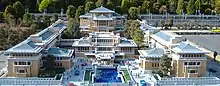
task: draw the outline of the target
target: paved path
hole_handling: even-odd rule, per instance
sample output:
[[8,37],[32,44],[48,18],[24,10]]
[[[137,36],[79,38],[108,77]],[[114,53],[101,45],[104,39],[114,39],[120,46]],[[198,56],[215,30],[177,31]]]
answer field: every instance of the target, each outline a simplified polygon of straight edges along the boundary
[[[69,82],[73,83],[80,86],[80,82],[81,84],[84,80],[83,81],[84,77],[83,79],[84,76],[84,73],[86,69],[87,68],[91,66],[89,63],[88,66],[84,67],[86,66],[82,67],[81,64],[83,63],[85,63],[79,60],[77,60],[76,64],[75,62],[72,68],[64,72],[64,74],[63,81],[64,85],[68,85]],[[75,75],[75,71],[79,71],[79,75]]]
[[210,68],[214,70],[216,70],[216,72],[214,73],[210,72],[211,74],[209,75],[214,76],[220,78],[220,64],[215,62],[212,60],[207,60],[207,72],[209,68],[210,70]]

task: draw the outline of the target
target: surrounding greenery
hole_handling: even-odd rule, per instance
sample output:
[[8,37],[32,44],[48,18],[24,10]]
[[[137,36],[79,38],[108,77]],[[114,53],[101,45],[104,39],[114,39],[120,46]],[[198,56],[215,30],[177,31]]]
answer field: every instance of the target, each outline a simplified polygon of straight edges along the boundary
[[68,20],[70,18],[74,18],[75,17],[76,9],[73,5],[69,5],[67,10],[66,13]]
[[67,28],[62,35],[62,38],[67,39],[81,38],[80,30],[79,26],[79,22],[75,19],[71,18],[67,21],[69,21],[67,25]]
[[167,74],[171,72],[171,61],[173,60],[166,55],[163,55],[160,60],[160,65],[159,69],[158,69],[154,71],[153,72],[161,76],[162,77],[168,76],[169,75]]
[[123,70],[125,81],[125,83],[129,83],[127,82],[131,80],[131,79],[129,74],[127,70]]
[[128,11],[128,19],[130,19],[134,20],[138,19],[139,11],[138,13],[138,8],[134,7],[131,7]]
[[132,38],[138,46],[142,46],[141,45],[144,39],[144,34],[142,30],[141,31],[139,27],[141,26],[140,25],[139,21],[135,20],[129,20],[125,21],[125,23],[124,28],[125,26],[124,30],[124,34],[126,38]]
[[79,19],[79,16],[83,14],[84,14],[84,7],[83,6],[79,6],[77,10],[76,9],[75,18]]
[[[130,7],[135,7],[139,8],[140,6],[140,13],[146,14],[146,13],[150,12],[156,14],[166,12],[168,12],[172,14],[180,14],[182,13],[193,14],[197,13],[194,11],[199,10],[202,14],[206,12],[204,11],[207,9],[215,10],[219,15],[220,11],[220,0],[1,0],[0,3],[0,11],[4,11],[5,8],[9,5],[11,5],[17,1],[20,1],[21,5],[22,3],[27,10],[28,8],[30,12],[43,12],[45,8],[47,11],[48,12],[54,12],[58,13],[61,12],[61,9],[67,10],[69,5],[71,5],[77,8],[80,6],[84,6],[85,8],[84,12],[87,12],[93,8],[101,6],[104,6],[113,10],[115,9],[117,13],[128,14],[128,9],[129,11]],[[188,9],[193,8],[190,10]]]
[[92,70],[86,70],[84,78],[84,81],[92,81],[90,74]]

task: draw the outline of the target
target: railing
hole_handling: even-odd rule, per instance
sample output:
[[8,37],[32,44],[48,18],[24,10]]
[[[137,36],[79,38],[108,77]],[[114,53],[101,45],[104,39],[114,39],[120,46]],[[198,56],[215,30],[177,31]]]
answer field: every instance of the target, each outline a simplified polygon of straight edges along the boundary
[[87,85],[89,86],[129,86],[129,84],[123,83],[93,83],[91,84]]
[[0,85],[61,85],[62,77],[62,75],[60,80],[55,80],[55,78],[40,78],[36,77],[32,78],[0,78]]

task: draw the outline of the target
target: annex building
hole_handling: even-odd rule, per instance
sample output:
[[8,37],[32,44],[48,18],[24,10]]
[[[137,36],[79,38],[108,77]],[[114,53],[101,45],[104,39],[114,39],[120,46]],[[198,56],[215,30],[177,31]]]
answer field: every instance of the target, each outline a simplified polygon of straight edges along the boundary
[[7,66],[8,71],[7,76],[10,77],[35,77],[39,75],[40,70],[44,70],[43,65],[46,56],[49,55],[53,55],[55,60],[55,66],[58,67],[68,69],[72,67],[72,59],[74,56],[74,50],[69,50],[55,47],[57,46],[57,42],[61,39],[61,34],[66,28],[66,22],[65,24],[64,20],[59,20],[52,24],[52,25],[36,34],[32,35],[22,42],[9,49],[6,52],[5,50],[5,55],[8,57]]

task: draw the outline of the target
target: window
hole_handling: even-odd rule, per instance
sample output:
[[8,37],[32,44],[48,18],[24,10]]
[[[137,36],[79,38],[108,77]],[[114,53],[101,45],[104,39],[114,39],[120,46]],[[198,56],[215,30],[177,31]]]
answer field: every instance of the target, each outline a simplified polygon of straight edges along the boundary
[[197,65],[200,65],[200,62],[197,62]]
[[30,65],[30,62],[27,62],[27,65]]
[[189,70],[188,73],[197,73],[197,70]]
[[25,70],[18,70],[18,73],[25,73]]
[[154,63],[152,63],[152,67],[154,67]]
[[189,62],[189,65],[196,65],[196,62]]
[[187,65],[187,62],[184,62],[184,65]]
[[14,65],[17,65],[17,62],[14,62]]

